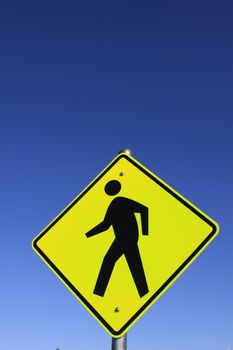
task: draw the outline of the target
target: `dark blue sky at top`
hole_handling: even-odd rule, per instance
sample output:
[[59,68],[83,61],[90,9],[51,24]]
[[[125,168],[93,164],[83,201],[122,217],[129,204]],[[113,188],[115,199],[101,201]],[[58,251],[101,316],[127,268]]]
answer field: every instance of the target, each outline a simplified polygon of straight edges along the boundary
[[212,350],[233,348],[232,329],[233,316],[232,307],[232,151],[233,147],[232,94],[232,23],[233,5],[231,1],[160,1],[1,1],[0,6],[0,129],[1,179],[1,242],[3,250],[0,257],[3,280],[0,323],[4,336],[0,340],[1,349],[10,350],[16,347],[25,350],[50,349],[60,345],[61,350],[98,347],[97,349],[110,348],[108,336],[32,251],[30,246],[33,238],[109,163],[122,146],[131,147],[137,159],[220,223],[220,235],[148,313],[130,331],[129,346],[136,349],[142,348],[144,336],[148,338],[148,348],[160,348]]
[[[230,156],[231,128],[231,90],[232,72],[231,68],[232,50],[232,7],[230,1],[175,2],[171,1],[147,2],[97,2],[93,1],[77,2],[9,2],[1,3],[0,19],[1,31],[1,108],[4,119],[2,126],[3,140],[13,139],[15,145],[27,146],[39,156],[45,152],[48,157],[50,149],[53,157],[58,154],[67,156],[63,142],[70,148],[69,155],[76,154],[77,142],[84,147],[88,153],[94,150],[89,146],[91,140],[103,152],[107,147],[111,148],[116,142],[134,147],[135,142],[140,141],[148,149],[158,144],[159,150],[169,156],[174,144],[181,156],[188,142],[191,155],[195,152],[195,144],[197,139],[202,150],[204,162],[207,156],[214,162],[215,152],[224,152]],[[206,142],[206,138],[221,140],[220,146],[213,152],[212,143]]]
[[[161,110],[165,104],[171,106],[178,102],[182,103],[195,113],[195,109],[204,104],[207,96],[215,96],[221,92],[222,96],[217,95],[220,101],[225,98],[227,93],[225,84],[229,78],[231,42],[231,19],[230,2],[223,1],[185,2],[164,1],[139,3],[119,2],[115,3],[94,1],[76,2],[55,2],[27,2],[17,2],[13,4],[9,1],[1,12],[1,23],[3,35],[1,57],[5,65],[2,76],[8,98],[17,91],[19,105],[23,98],[28,98],[29,108],[33,104],[39,110],[45,106],[37,105],[41,99],[49,104],[57,102],[60,107],[67,108],[67,104],[102,104],[107,108],[115,104],[117,113],[127,105],[133,105],[147,114],[157,101]],[[135,105],[135,98],[142,100]],[[61,95],[63,101],[56,101]],[[217,85],[222,83],[222,89]]]

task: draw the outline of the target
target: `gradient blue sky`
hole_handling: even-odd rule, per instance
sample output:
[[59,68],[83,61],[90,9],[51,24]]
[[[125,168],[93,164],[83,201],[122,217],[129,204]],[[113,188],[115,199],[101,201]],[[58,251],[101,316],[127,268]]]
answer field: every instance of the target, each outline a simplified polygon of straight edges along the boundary
[[233,148],[232,91],[232,23],[233,5],[230,0],[176,1],[23,1],[8,1],[0,2],[0,119],[1,185],[1,276],[0,349],[47,350],[110,349],[111,338],[31,249],[31,241],[115,156],[121,147],[130,147],[137,159],[219,223],[221,233],[193,264],[128,333],[128,349],[216,350],[233,349],[232,252],[233,237],[232,198],[232,152]]

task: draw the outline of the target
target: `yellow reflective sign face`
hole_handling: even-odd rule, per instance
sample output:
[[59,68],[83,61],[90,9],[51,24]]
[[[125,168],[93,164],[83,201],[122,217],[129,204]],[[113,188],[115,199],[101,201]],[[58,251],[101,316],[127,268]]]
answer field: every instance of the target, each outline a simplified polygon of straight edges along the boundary
[[33,248],[71,291],[113,337],[121,337],[166,290],[193,261],[218,233],[218,227],[216,223],[173,189],[131,157],[122,153],[114,159],[91,184],[66,207],[33,241]]

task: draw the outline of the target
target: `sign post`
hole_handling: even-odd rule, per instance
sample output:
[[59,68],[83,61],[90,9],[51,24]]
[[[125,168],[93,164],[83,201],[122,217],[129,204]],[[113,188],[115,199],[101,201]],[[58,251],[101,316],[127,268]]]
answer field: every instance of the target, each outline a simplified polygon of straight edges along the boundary
[[126,350],[127,348],[127,333],[126,333],[120,338],[112,338],[112,350]]
[[[122,337],[118,338],[113,338],[112,336],[112,350],[126,350],[127,348],[127,333],[125,333]],[[120,150],[118,154],[124,153],[129,155],[132,156],[132,151],[130,149],[126,148],[121,150]],[[114,310],[117,312],[120,310],[117,308]],[[122,173],[121,177],[123,175]]]
[[124,149],[117,156],[42,232],[37,235],[33,241],[33,248],[48,266],[84,306],[113,338],[112,345],[113,350],[126,350],[126,334],[130,327],[147,311],[193,262],[217,235],[219,229],[217,223],[174,189],[132,157],[130,150]]

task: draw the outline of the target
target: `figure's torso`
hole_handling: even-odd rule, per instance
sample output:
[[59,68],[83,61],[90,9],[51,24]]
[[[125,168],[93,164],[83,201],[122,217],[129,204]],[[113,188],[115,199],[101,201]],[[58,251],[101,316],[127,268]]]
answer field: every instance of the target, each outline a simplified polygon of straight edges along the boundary
[[135,214],[134,202],[129,199],[122,197],[116,197],[111,203],[108,209],[108,220],[110,220],[112,224],[116,238],[117,239],[122,240],[129,243],[137,242],[138,238],[138,227],[136,219]]

